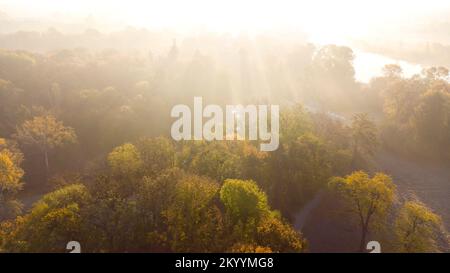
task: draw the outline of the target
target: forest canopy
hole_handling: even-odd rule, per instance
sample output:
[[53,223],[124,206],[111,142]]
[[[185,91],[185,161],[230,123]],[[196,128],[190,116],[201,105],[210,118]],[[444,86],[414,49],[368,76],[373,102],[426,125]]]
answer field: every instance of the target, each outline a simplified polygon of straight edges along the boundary
[[[446,67],[426,67],[422,73],[406,77],[398,64],[387,64],[380,75],[363,84],[355,79],[354,52],[350,47],[332,44],[320,46],[307,43],[284,44],[270,37],[233,37],[207,34],[179,41],[155,36],[155,40],[145,40],[146,49],[125,50],[121,49],[69,48],[42,52],[0,49],[0,252],[66,252],[66,243],[74,239],[81,243],[85,252],[305,252],[318,249],[299,226],[308,225],[298,219],[319,197],[333,204],[316,214],[325,218],[328,212],[344,213],[340,222],[355,223],[351,251],[365,251],[366,242],[374,238],[382,243],[386,251],[411,252],[446,252],[449,246],[445,224],[449,225],[448,204],[432,206],[417,196],[405,194],[396,177],[380,166],[380,158],[386,155],[428,162],[434,166],[450,167],[450,94],[449,71]],[[278,149],[270,152],[261,151],[257,140],[235,141],[173,140],[170,136],[172,106],[180,104],[192,105],[193,97],[202,97],[206,104],[280,104],[280,140]],[[70,39],[53,33],[53,38],[28,34],[27,40]],[[140,31],[129,30],[122,35],[139,38]],[[92,38],[101,34],[90,31]],[[160,50],[151,51],[153,43]],[[443,192],[450,187],[447,180]]]

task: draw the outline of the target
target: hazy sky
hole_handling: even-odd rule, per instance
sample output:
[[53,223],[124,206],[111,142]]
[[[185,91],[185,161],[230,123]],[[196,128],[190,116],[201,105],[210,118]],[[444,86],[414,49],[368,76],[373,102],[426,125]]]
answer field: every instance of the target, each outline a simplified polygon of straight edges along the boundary
[[99,20],[106,20],[110,22],[121,22],[137,26],[183,28],[201,26],[212,30],[227,31],[233,32],[242,30],[255,31],[281,27],[302,28],[319,41],[328,39],[332,40],[337,37],[366,35],[371,31],[382,31],[393,26],[399,28],[426,21],[432,18],[437,21],[448,20],[450,13],[450,0],[444,0],[394,0],[363,1],[359,0],[314,0],[309,1],[295,0],[195,0],[147,0],[143,1],[133,0],[120,1],[114,0],[0,0],[0,10],[12,16],[46,18],[57,16],[57,18],[78,18],[92,15]]

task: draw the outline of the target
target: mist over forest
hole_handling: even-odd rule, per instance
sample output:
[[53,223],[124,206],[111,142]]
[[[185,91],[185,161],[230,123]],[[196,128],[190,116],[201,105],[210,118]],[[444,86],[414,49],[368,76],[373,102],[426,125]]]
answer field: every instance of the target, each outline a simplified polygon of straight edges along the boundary
[[[151,12],[151,0],[139,14],[135,9],[120,11],[124,4],[114,0],[107,8],[105,1],[97,1],[90,11],[85,1],[80,1],[79,8],[46,0],[40,4],[0,0],[0,252],[66,252],[66,243],[76,238],[85,252],[226,252],[240,253],[289,252],[365,252],[367,241],[379,241],[384,252],[450,252],[450,246],[450,37],[450,7],[437,9],[446,2],[434,1],[424,10],[414,0],[404,13],[399,3],[387,12],[385,1],[363,22],[369,11],[352,1],[356,11],[338,15],[346,6],[324,11],[330,17],[321,24],[298,5],[299,14],[305,17],[302,24],[291,23],[295,10],[284,13],[262,2],[259,10],[255,4],[235,4],[223,12],[236,13],[234,20],[209,6],[211,14],[205,16],[197,6],[163,4]],[[259,140],[175,141],[171,136],[171,109],[180,103],[193,107],[194,97],[203,97],[204,104],[227,105],[280,105],[280,147],[272,152],[261,152]],[[311,9],[321,10],[319,3]]]

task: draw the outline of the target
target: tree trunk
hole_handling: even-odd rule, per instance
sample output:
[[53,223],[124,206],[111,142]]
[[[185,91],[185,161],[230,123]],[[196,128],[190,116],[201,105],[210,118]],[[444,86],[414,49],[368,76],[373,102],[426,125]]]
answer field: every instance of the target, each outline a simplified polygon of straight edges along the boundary
[[366,238],[368,230],[367,225],[363,225],[362,228],[361,239],[359,248],[359,252],[363,253],[364,251],[365,253],[366,247]]
[[48,152],[46,148],[44,151],[45,162],[46,172],[45,170],[46,179],[48,182],[49,171],[49,167]]
[[358,143],[355,139],[353,150],[351,165],[351,167],[353,170],[356,169],[357,162],[358,150]]

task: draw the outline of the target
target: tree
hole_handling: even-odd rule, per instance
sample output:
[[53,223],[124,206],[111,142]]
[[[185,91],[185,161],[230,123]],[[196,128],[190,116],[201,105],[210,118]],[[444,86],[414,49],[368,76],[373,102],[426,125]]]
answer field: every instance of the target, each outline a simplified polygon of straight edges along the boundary
[[318,107],[324,108],[328,110],[339,111],[344,111],[349,108],[354,106],[354,99],[357,95],[358,87],[355,81],[355,70],[353,66],[354,54],[351,48],[343,46],[331,45],[325,45],[318,50],[312,57],[312,62],[308,77],[304,82],[311,82],[309,86],[310,92]]
[[273,152],[269,155],[267,168],[270,184],[266,186],[273,206],[281,211],[285,217],[292,220],[294,213],[298,211],[319,189],[326,186],[328,180],[331,175],[331,163],[330,152],[322,140],[310,133],[305,133],[292,142],[283,144],[278,150]]
[[354,54],[351,48],[343,46],[331,45],[326,45],[319,49],[317,53],[314,57],[314,63],[326,76],[336,80],[336,83],[350,83],[354,82],[355,71],[353,67]]
[[388,78],[397,79],[402,77],[403,71],[401,67],[397,64],[386,64],[382,69],[382,73],[384,77]]
[[21,208],[21,203],[17,199],[17,194],[22,188],[23,184],[21,181],[22,177],[24,174],[23,170],[18,166],[17,162],[14,162],[14,155],[10,150],[6,149],[2,149],[1,145],[4,140],[0,138],[0,222],[6,219],[16,215],[20,212]]
[[224,222],[227,237],[226,244],[230,247],[234,246],[236,243],[243,244],[252,244],[256,243],[256,235],[258,225],[261,219],[265,217],[270,213],[266,194],[262,192],[254,181],[250,180],[227,179],[222,186],[220,193],[220,199],[225,209]]
[[240,154],[232,151],[231,146],[224,142],[216,141],[212,142],[186,143],[185,144],[182,149],[181,155],[179,157],[179,162],[184,168],[197,174],[207,176],[219,181],[223,181],[229,178],[237,178],[241,176],[243,164],[241,161]]
[[136,193],[136,200],[137,218],[139,233],[147,237],[140,241],[143,242],[145,250],[166,251],[171,249],[167,247],[167,240],[166,236],[167,226],[165,215],[166,210],[175,202],[176,192],[178,182],[187,175],[181,170],[177,168],[164,169],[157,177],[144,177]]
[[281,219],[282,218],[273,212],[269,217],[265,217],[259,224],[257,228],[257,241],[259,245],[264,246],[270,249],[274,252],[279,252],[283,253],[292,252],[300,252],[306,250],[306,241],[302,237],[302,235],[291,226],[287,223]]
[[3,243],[6,250],[10,252],[65,252],[66,243],[75,239],[83,243],[89,232],[83,228],[83,218],[80,213],[88,204],[90,196],[86,188],[80,184],[75,184],[47,194],[34,205],[30,213],[16,219],[10,228],[5,240]]
[[15,125],[18,119],[17,116],[18,109],[23,105],[22,98],[24,91],[14,86],[10,81],[6,81],[0,78],[0,116],[2,117],[0,120],[0,132],[5,135],[9,135],[13,133],[15,129]]
[[92,197],[90,204],[82,211],[82,216],[87,228],[86,234],[87,236],[84,248],[89,251],[102,252],[123,252],[136,251],[144,242],[145,234],[137,234],[137,222],[139,219],[136,210],[136,202],[132,200],[131,196],[135,194],[135,187],[129,187],[126,180],[120,181],[109,176],[101,176],[96,178],[89,186],[89,191]]
[[301,104],[297,104],[281,112],[280,117],[280,130],[281,128],[280,137],[281,138],[280,143],[285,143],[294,141],[300,136],[311,130],[311,122],[310,117],[304,108]]
[[167,235],[172,251],[179,252],[204,252],[219,251],[222,249],[221,240],[223,232],[222,217],[219,208],[215,205],[215,201],[219,188],[218,183],[208,178],[191,175],[182,178],[177,185],[175,192],[174,201],[164,213],[167,223]]
[[255,182],[250,180],[227,179],[224,183],[220,191],[220,198],[225,208],[225,223],[228,236],[227,240],[227,244],[232,246],[229,249],[233,252],[255,252],[259,251],[282,252],[299,252],[305,249],[305,242],[302,238],[301,234],[293,229],[289,224],[282,219],[278,212],[272,211],[267,203],[267,197],[265,193],[260,190]]
[[255,144],[249,141],[228,142],[216,141],[206,142],[208,141],[198,141],[196,142],[184,142],[179,152],[176,156],[177,165],[188,171],[201,175],[207,176],[221,182],[227,179],[239,178],[256,180],[260,178],[264,175],[264,161],[268,153],[260,151]]
[[407,124],[415,106],[426,86],[422,80],[416,78],[406,79],[395,77],[384,79],[388,82],[382,87],[382,96],[384,100],[383,111],[387,121],[398,127],[407,125]]
[[260,190],[254,181],[250,180],[226,179],[220,191],[220,198],[225,207],[226,212],[231,218],[234,224],[240,220],[245,222],[249,219],[260,219],[268,210],[267,197],[265,193]]
[[377,129],[375,124],[371,121],[366,113],[361,113],[353,116],[351,128],[352,134],[352,144],[353,152],[352,167],[355,168],[357,167],[357,162],[360,160],[368,161],[372,158],[375,153],[378,144],[377,135]]
[[269,247],[265,247],[251,244],[240,244],[238,243],[231,248],[230,252],[233,253],[271,253],[273,252]]
[[423,69],[422,74],[423,75],[427,78],[425,79],[434,80],[444,80],[444,81],[448,80],[449,74],[449,70],[445,67],[431,67],[429,68]]
[[450,93],[442,90],[434,90],[432,89],[421,96],[420,100],[414,111],[411,119],[411,123],[414,131],[415,139],[423,150],[422,152],[430,152],[435,155],[441,155],[445,158],[450,158],[450,149],[445,150],[443,147],[449,147],[450,143]]
[[127,143],[115,148],[108,156],[108,163],[110,167],[113,174],[122,178],[131,177],[129,176],[134,176],[141,171],[143,164],[141,157],[138,150],[132,143]]
[[143,163],[143,168],[146,175],[151,177],[155,176],[165,169],[174,167],[175,163],[175,149],[173,143],[169,139],[162,137],[158,137],[156,138],[147,138],[139,140],[136,144],[138,150]]
[[23,51],[12,51],[1,49],[0,52],[0,70],[3,78],[11,81],[12,82],[25,82],[27,78],[31,78],[30,72],[32,72],[37,63],[37,61],[34,54]]
[[382,221],[386,215],[387,212],[393,203],[395,195],[395,187],[390,177],[382,173],[378,173],[374,176],[371,179],[368,174],[362,171],[358,171],[351,174],[344,178],[340,177],[336,177],[332,178],[329,184],[331,190],[337,192],[344,200],[353,215],[357,217],[361,234],[359,250],[361,252],[365,251],[366,239],[370,229],[376,221]]
[[49,159],[48,155],[49,151],[57,147],[60,147],[68,143],[74,143],[76,140],[76,135],[74,129],[70,127],[66,127],[61,121],[57,121],[53,115],[36,116],[31,120],[25,121],[17,130],[16,138],[24,144],[34,145],[38,147],[43,154],[47,177],[49,172]]
[[395,222],[395,229],[398,242],[398,247],[400,252],[433,252],[437,251],[436,240],[440,230],[442,221],[441,218],[422,203],[415,201],[407,201],[402,206]]

